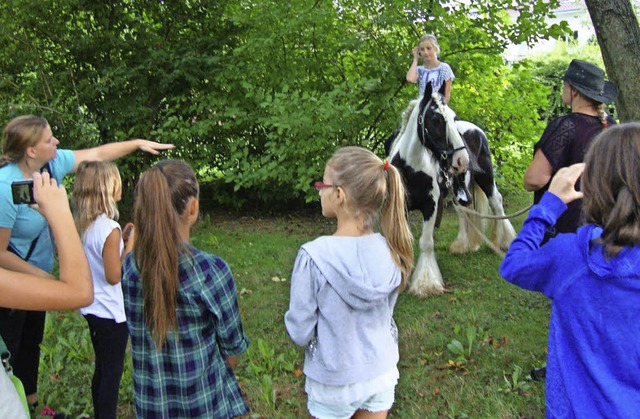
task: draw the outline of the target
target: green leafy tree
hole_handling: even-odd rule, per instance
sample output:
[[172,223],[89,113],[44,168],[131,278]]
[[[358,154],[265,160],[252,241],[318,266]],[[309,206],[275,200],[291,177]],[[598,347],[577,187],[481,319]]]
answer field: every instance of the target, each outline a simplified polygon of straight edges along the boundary
[[[545,27],[544,21],[557,1],[528,0],[518,1],[478,1],[467,4],[455,2],[382,0],[336,1],[269,0],[237,1],[148,1],[118,0],[106,3],[94,3],[78,0],[5,0],[0,12],[0,114],[4,121],[20,113],[38,113],[48,118],[64,147],[79,148],[134,137],[147,137],[179,146],[171,156],[185,159],[197,168],[202,179],[213,182],[215,201],[240,205],[248,200],[283,204],[314,199],[311,182],[321,175],[326,158],[339,146],[358,144],[382,154],[382,143],[397,126],[400,114],[417,90],[403,80],[418,36],[431,31],[439,37],[443,52],[442,59],[452,65],[457,76],[451,104],[461,116],[486,128],[499,164],[505,165],[511,149],[537,129],[532,111],[541,106],[535,84],[517,78],[527,75],[526,68],[506,69],[500,55],[508,42],[528,42],[562,33],[564,26]],[[134,155],[119,164],[129,188],[138,172],[151,161],[148,156]],[[521,13],[515,23],[504,10],[511,6]]]

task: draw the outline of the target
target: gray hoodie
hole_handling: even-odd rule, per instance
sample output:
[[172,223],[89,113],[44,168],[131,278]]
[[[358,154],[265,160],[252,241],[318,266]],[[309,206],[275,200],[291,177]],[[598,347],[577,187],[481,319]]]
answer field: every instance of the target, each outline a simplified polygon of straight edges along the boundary
[[378,233],[359,237],[323,236],[302,246],[298,253],[292,274],[290,305],[284,319],[287,330],[291,338],[297,345],[306,346],[304,368],[305,375],[325,385],[346,385],[372,379],[388,372],[395,367],[399,359],[396,328],[392,317],[401,279],[400,269],[393,261],[386,239]]

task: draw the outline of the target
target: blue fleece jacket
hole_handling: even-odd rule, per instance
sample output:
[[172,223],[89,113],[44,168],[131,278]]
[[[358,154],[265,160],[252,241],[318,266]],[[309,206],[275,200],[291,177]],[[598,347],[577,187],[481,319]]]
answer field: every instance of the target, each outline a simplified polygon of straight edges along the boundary
[[399,360],[397,333],[392,317],[401,279],[400,269],[393,261],[386,239],[380,233],[359,237],[323,236],[302,246],[295,261],[291,282],[291,295],[289,309],[285,315],[285,325],[292,340],[298,345],[305,347],[304,374],[323,384],[336,386],[352,384],[381,376],[394,368]]
[[556,195],[546,192],[539,204],[533,207],[518,236],[511,245],[500,268],[501,275],[508,281],[525,289],[542,293],[552,300],[548,345],[548,357],[546,379],[547,418],[636,418],[640,416],[640,246],[625,248],[613,258],[604,257],[602,246],[592,242],[601,236],[602,229],[594,225],[587,225],[578,229],[576,233],[560,234],[543,246],[539,246],[547,226],[552,225],[567,207]]

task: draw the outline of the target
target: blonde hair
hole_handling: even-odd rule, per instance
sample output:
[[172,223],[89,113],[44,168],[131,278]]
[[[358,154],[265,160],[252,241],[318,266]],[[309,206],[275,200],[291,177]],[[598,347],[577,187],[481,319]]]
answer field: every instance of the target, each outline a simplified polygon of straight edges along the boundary
[[419,44],[425,41],[428,41],[432,43],[436,51],[436,55],[440,53],[440,48],[436,37],[432,34],[427,34],[422,36],[419,40]]
[[370,229],[379,223],[382,232],[390,246],[393,259],[402,272],[401,290],[405,288],[413,267],[413,238],[408,223],[405,204],[405,189],[400,174],[395,167],[383,161],[369,150],[359,147],[350,146],[339,149],[331,158],[326,165],[332,172],[332,183],[341,187],[345,192],[348,198],[347,203],[349,209],[362,223],[364,229]]
[[122,193],[122,182],[117,166],[111,161],[82,161],[77,168],[72,198],[72,202],[74,209],[74,220],[81,237],[87,229],[102,213],[111,219],[118,220],[119,214],[115,197]]
[[597,101],[587,96],[575,87],[568,81],[565,81],[570,87],[573,90],[585,100],[589,103],[592,108],[597,112],[599,120],[603,127],[608,127],[607,114],[605,108],[605,104]]
[[1,167],[9,163],[20,161],[24,156],[27,148],[35,146],[42,137],[44,131],[49,124],[45,118],[31,115],[24,115],[13,119],[4,127],[2,138],[2,146],[3,154],[0,163]]
[[615,255],[625,246],[634,246],[640,244],[640,182],[638,178],[640,171],[640,121],[612,126],[601,132],[593,141],[585,158],[585,169],[582,176],[581,185],[584,192],[583,207],[587,221],[603,228],[602,236],[597,242],[603,244],[606,255]]
[[605,111],[605,104],[603,103],[598,103],[597,106],[596,110],[601,123],[604,127],[608,127],[607,115]]
[[195,174],[192,169],[186,162],[178,160],[163,160],[142,174],[135,189],[134,214],[133,219],[136,227],[135,238],[134,259],[141,276],[144,304],[144,316],[145,322],[158,347],[163,347],[170,331],[177,329],[177,296],[179,284],[178,269],[180,257],[189,253],[178,233],[179,218],[185,211],[190,198],[199,196],[199,188]]

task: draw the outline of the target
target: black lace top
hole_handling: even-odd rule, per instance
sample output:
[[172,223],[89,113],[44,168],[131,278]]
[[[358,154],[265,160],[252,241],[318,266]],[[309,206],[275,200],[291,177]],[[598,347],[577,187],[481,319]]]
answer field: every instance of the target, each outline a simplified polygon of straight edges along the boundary
[[[553,169],[553,176],[560,168],[584,161],[585,154],[591,142],[604,128],[599,117],[576,113],[571,114],[557,118],[549,123],[538,142],[534,145],[534,154],[539,148],[548,160]],[[567,210],[557,221],[555,225],[556,232],[574,232],[583,222],[582,213],[582,200],[577,200],[570,203]],[[549,188],[549,183],[534,193],[534,203],[538,203],[544,193]],[[607,116],[608,125],[616,124],[611,116]],[[577,188],[581,187],[578,182]]]

